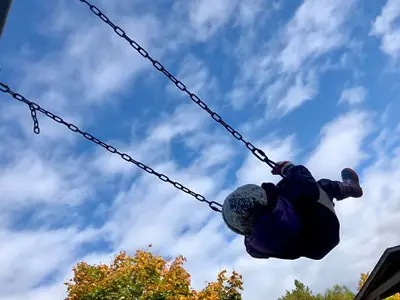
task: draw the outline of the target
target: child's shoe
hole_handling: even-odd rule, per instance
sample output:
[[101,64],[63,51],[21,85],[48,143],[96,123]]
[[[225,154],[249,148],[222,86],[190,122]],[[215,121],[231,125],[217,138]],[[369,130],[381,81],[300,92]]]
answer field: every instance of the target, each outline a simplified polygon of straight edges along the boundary
[[357,198],[359,198],[363,196],[363,191],[359,183],[359,178],[356,172],[350,168],[346,168],[342,170],[341,174],[342,180],[343,182],[340,184],[341,188],[342,196],[340,200],[350,197]]

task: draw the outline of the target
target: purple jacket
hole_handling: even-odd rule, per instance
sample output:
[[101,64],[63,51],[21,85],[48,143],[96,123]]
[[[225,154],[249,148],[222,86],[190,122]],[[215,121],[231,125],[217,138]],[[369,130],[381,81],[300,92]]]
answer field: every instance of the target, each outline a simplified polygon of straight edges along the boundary
[[269,212],[261,215],[258,219],[254,227],[251,235],[245,237],[245,244],[247,252],[253,257],[258,258],[267,258],[296,259],[303,256],[313,259],[321,259],[333,249],[339,242],[339,222],[335,214],[317,202],[320,196],[319,187],[317,183],[309,171],[303,166],[294,166],[285,174],[285,178],[279,182],[276,186],[272,185],[275,190],[267,191],[267,197],[274,202],[274,208]]

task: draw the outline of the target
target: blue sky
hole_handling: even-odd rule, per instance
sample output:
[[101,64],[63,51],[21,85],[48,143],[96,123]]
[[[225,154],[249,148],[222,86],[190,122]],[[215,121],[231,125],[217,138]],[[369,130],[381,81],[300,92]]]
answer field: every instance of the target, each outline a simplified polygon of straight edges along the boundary
[[[165,256],[185,255],[195,288],[203,288],[205,280],[213,280],[221,269],[236,270],[244,275],[244,299],[276,298],[292,287],[295,277],[319,292],[336,283],[355,288],[360,273],[370,270],[386,247],[398,244],[400,208],[397,186],[400,179],[400,125],[396,116],[399,110],[400,4],[396,0],[380,1],[330,0],[280,1],[201,0],[193,1],[117,1],[93,0],[108,16],[223,118],[275,161],[289,159],[309,167],[316,178],[327,177],[338,180],[343,167],[353,167],[359,172],[365,195],[362,199],[349,199],[336,205],[341,224],[342,243],[322,261],[254,260],[246,254],[242,238],[229,232],[221,218],[202,203],[134,167],[39,114],[41,135],[33,134],[29,108],[1,94],[0,111],[0,234],[2,241],[0,264],[0,294],[2,299],[61,299],[66,293],[62,282],[70,277],[73,265],[82,260],[92,263],[109,262],[113,255],[122,250],[132,253],[153,243],[155,252]],[[153,67],[78,1],[17,1],[13,4],[0,44],[1,81],[26,97],[139,160],[212,200],[221,202],[230,191],[240,184],[279,180],[245,148]]]

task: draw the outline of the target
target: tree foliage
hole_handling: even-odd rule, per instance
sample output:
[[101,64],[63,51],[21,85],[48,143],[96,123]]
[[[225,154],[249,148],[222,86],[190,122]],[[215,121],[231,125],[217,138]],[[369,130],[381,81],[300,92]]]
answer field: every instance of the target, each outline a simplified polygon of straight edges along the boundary
[[[296,279],[294,283],[295,287],[292,291],[286,291],[286,294],[278,300],[352,300],[355,298],[355,294],[345,286],[336,285],[331,288],[326,290],[324,294],[320,294],[314,295],[309,287],[305,286],[304,284],[297,280]],[[362,273],[359,280],[357,290],[360,291],[362,287],[365,283],[369,277],[369,273]],[[400,300],[400,294],[397,294],[385,299],[386,300]]]
[[286,294],[278,300],[353,300],[355,296],[347,287],[343,286],[335,285],[332,289],[327,289],[324,294],[320,294],[314,295],[309,287],[305,286],[304,284],[297,280],[295,280],[295,288],[290,291],[286,291]]
[[355,296],[356,295],[345,286],[336,285],[332,288],[327,290],[324,295],[321,299],[328,300],[353,300]]
[[92,300],[96,299],[113,300],[143,299],[150,300],[161,300],[166,299],[176,300],[190,299],[197,300],[204,299],[241,300],[242,276],[235,272],[229,277],[226,276],[226,271],[222,271],[218,276],[216,282],[210,282],[203,290],[198,292],[191,288],[191,281],[189,273],[183,267],[185,259],[182,255],[173,260],[165,260],[160,256],[156,256],[148,251],[137,251],[134,257],[130,257],[124,251],[116,256],[113,262],[109,265],[102,264],[98,265],[89,265],[84,262],[78,264],[73,268],[74,276],[70,281],[65,283],[67,286],[67,296],[66,300]]
[[357,290],[360,291],[362,287],[365,283],[367,280],[369,276],[369,273],[361,273],[360,278],[358,284]]
[[316,300],[317,298],[313,294],[310,288],[306,286],[301,282],[297,280],[296,279],[294,283],[295,287],[294,289],[290,291],[286,291],[285,295],[282,297],[277,300]]
[[[97,299],[114,300],[144,299],[149,300],[184,300],[188,299],[199,300],[205,299],[214,300],[242,300],[241,292],[243,288],[242,276],[235,272],[228,276],[225,270],[218,274],[216,281],[207,283],[206,287],[201,291],[197,291],[191,288],[191,276],[184,268],[185,259],[182,255],[172,260],[166,260],[159,256],[155,256],[151,252],[138,250],[133,258],[122,252],[116,256],[111,264],[90,265],[84,262],[79,263],[73,268],[74,276],[70,281],[65,283],[67,287],[67,300],[93,300]],[[298,280],[294,281],[294,289],[285,293],[279,300],[354,300],[355,294],[345,286],[336,285],[321,294],[314,295],[310,288]],[[368,279],[370,273],[361,273],[357,288],[358,292]],[[400,293],[385,299],[388,300],[400,300]]]

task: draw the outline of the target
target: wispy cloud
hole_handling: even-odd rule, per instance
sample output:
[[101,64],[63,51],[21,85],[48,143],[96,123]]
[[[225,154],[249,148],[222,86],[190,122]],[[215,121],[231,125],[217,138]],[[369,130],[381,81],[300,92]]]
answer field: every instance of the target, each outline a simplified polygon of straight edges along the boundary
[[[280,178],[271,174],[269,168],[266,164],[260,163],[258,159],[251,154],[249,154],[236,174],[237,178],[237,185],[240,185],[252,183],[261,184],[262,182],[266,182],[270,181],[277,182]],[[271,158],[277,161],[290,160],[294,159],[297,154],[295,150],[296,146],[294,137],[292,136],[281,140],[276,138],[270,137],[273,139],[269,142],[265,141],[260,143],[260,147],[266,151]]]
[[375,20],[372,27],[370,34],[374,36],[381,37],[381,50],[388,55],[395,59],[400,58],[400,27],[398,23],[398,19],[400,16],[400,2],[393,0],[388,0],[385,5],[382,9],[381,13]]
[[42,230],[36,231],[26,231],[18,232],[1,230],[0,234],[4,243],[2,250],[2,259],[0,259],[0,264],[3,269],[9,270],[0,276],[2,284],[2,296],[6,297],[12,295],[18,291],[26,291],[35,287],[45,280],[51,273],[56,278],[61,266],[69,267],[70,262],[73,258],[79,244],[83,242],[88,242],[94,239],[96,232],[92,231],[86,231],[79,232],[74,228],[49,231]]
[[[8,164],[2,166],[2,171],[0,175],[0,188],[2,192],[3,201],[2,204],[30,203],[40,201],[63,203],[67,203],[72,204],[77,201],[82,201],[91,194],[85,189],[84,184],[89,178],[79,172],[78,165],[74,163],[69,165],[65,165],[72,158],[68,158],[63,161],[59,159],[53,159],[44,160],[36,153],[29,151],[19,151]],[[25,169],[28,164],[30,169]]]
[[279,118],[298,108],[306,102],[314,98],[318,92],[318,77],[324,70],[324,65],[320,60],[328,57],[344,47],[349,38],[349,30],[346,26],[355,1],[322,1],[306,0],[298,7],[293,16],[285,25],[271,35],[272,41],[265,42],[263,46],[264,51],[259,52],[260,44],[255,44],[250,56],[242,66],[242,75],[237,77],[235,87],[230,95],[233,99],[233,107],[239,110],[247,103],[251,103],[251,99],[256,99],[255,103],[264,102],[267,106],[267,115]]
[[196,35],[200,40],[204,40],[215,34],[215,32],[229,20],[237,5],[237,1],[219,0],[216,1],[212,0],[202,0],[198,1],[194,1],[189,4],[189,17],[190,23]]
[[279,81],[275,81],[274,84],[270,85],[267,91],[268,107],[276,108],[276,110],[272,109],[271,112],[267,111],[267,115],[271,117],[277,117],[276,114],[280,114],[284,115],[304,104],[305,102],[313,99],[318,91],[318,85],[315,70],[312,70],[305,74],[301,72],[294,76],[290,76],[283,78]]
[[339,103],[343,103],[347,102],[350,105],[355,105],[363,103],[365,101],[366,93],[367,95],[366,89],[362,86],[355,86],[353,87],[344,89],[341,94],[339,101]]
[[327,0],[321,1],[311,0],[307,0],[298,8],[292,20],[291,19],[284,30],[284,47],[278,58],[283,70],[289,72],[298,71],[305,63],[342,46],[347,41],[347,34],[344,27],[346,23],[351,8],[355,1],[337,1]]
[[306,163],[317,177],[323,177],[340,179],[340,171],[346,167],[357,168],[362,161],[367,158],[365,151],[362,151],[364,140],[371,132],[372,128],[370,116],[365,112],[359,111],[357,112],[351,112],[339,117],[335,120],[325,125],[321,131],[321,139],[319,144],[313,152]]
[[[195,93],[199,97],[208,103],[215,101],[213,96],[217,91],[218,87],[218,83],[216,78],[211,73],[207,65],[202,61],[193,55],[188,55],[182,58],[180,62],[180,68],[176,76],[180,81],[184,83],[187,88],[190,92]],[[168,83],[167,90],[176,98],[181,98],[185,97],[187,101],[191,101],[188,97],[186,93],[182,93],[173,83]]]

